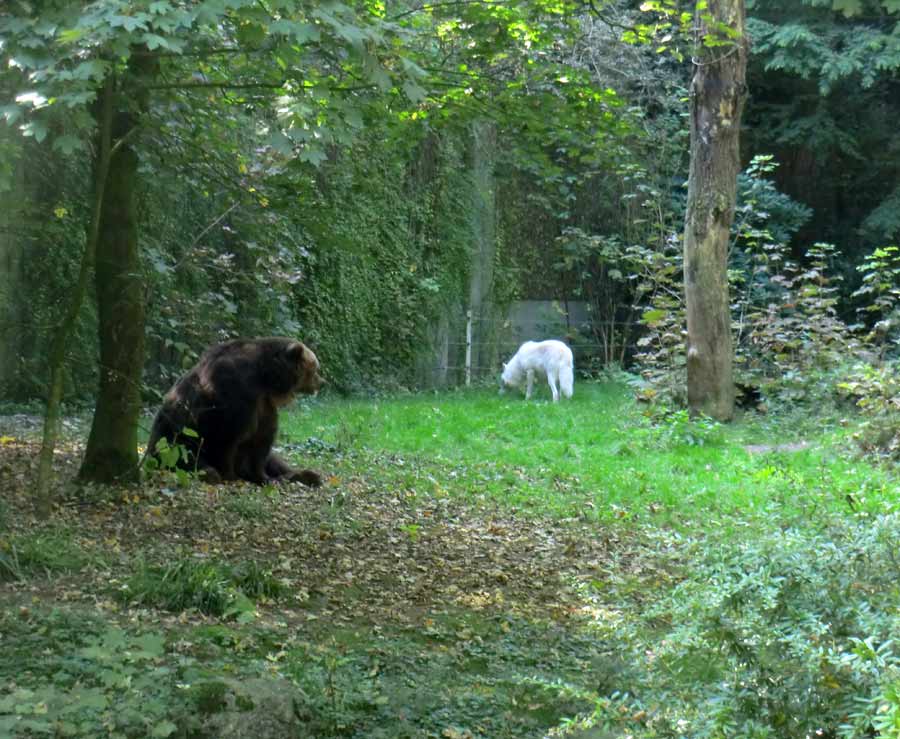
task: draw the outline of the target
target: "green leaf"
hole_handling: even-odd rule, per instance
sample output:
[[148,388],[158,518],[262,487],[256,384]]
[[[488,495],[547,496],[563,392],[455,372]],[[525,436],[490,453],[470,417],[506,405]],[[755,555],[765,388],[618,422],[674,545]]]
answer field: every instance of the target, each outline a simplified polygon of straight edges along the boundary
[[150,735],[151,737],[163,739],[170,736],[178,730],[177,725],[170,721],[164,720],[153,728]]
[[310,147],[307,147],[300,153],[298,157],[301,161],[305,161],[310,163],[317,167],[327,159],[327,154],[322,149]]
[[0,117],[5,118],[7,125],[12,125],[22,117],[22,109],[16,105],[4,105],[0,107]]
[[348,125],[356,129],[361,129],[365,123],[361,112],[356,108],[349,108],[345,114],[345,119]]
[[157,633],[146,633],[133,640],[133,645],[141,650],[141,657],[157,657],[162,656],[165,652],[165,637]]
[[79,707],[99,711],[106,709],[109,704],[109,699],[100,689],[92,688],[78,690],[70,694],[69,698],[75,700]]
[[281,131],[274,131],[269,138],[268,142],[271,147],[280,154],[284,156],[290,156],[293,152],[293,145],[290,139]]
[[32,137],[39,143],[43,141],[46,138],[48,131],[47,125],[41,121],[37,120],[31,120],[22,127],[23,134],[27,137]]
[[843,13],[845,17],[857,15],[862,11],[862,4],[861,0],[834,0],[833,4],[833,8],[835,11]]
[[266,31],[265,27],[257,23],[244,23],[238,29],[237,36],[240,43],[245,46],[258,46],[264,42],[266,37]]
[[71,73],[72,79],[79,80],[101,80],[106,76],[107,64],[97,60],[88,60],[76,66]]
[[403,83],[402,87],[407,97],[413,104],[417,104],[423,101],[427,96],[427,91],[412,80],[408,80]]
[[647,323],[651,323],[660,320],[666,316],[666,311],[659,309],[652,309],[644,312],[641,317],[641,320]]
[[167,39],[154,33],[145,33],[142,37],[143,42],[144,42],[149,50],[154,50],[158,48],[169,49],[169,44]]
[[269,26],[270,33],[278,33],[294,39],[297,43],[304,44],[310,42],[319,42],[321,35],[319,29],[314,25],[307,23],[303,23],[284,19],[280,19]]
[[58,137],[53,140],[53,149],[66,154],[71,153],[82,148],[84,146],[84,142],[79,137],[69,134],[65,134]]
[[81,39],[87,32],[86,29],[78,28],[71,29],[62,30],[58,35],[58,39],[61,44],[70,44],[75,43]]

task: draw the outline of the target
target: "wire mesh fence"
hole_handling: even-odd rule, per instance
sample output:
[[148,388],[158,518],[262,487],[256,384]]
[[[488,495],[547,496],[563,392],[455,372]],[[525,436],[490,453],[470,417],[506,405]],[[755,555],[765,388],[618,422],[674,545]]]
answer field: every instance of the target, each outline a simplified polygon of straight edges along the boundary
[[585,303],[562,304],[555,301],[522,301],[513,305],[503,315],[486,310],[481,316],[472,311],[461,310],[455,315],[448,315],[444,324],[432,337],[433,352],[421,366],[423,385],[448,387],[495,382],[499,377],[502,367],[526,340],[560,339],[572,349],[575,359],[576,370],[595,369],[611,362],[621,362],[625,357],[635,322],[608,320],[597,325]]

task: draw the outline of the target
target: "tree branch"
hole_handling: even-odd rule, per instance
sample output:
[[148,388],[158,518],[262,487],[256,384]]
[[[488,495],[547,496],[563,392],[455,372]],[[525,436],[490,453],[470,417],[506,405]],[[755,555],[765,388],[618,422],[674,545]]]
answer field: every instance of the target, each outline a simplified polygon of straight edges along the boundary
[[503,3],[487,2],[484,0],[448,0],[444,2],[427,3],[420,6],[388,18],[388,22],[392,22],[404,17],[423,11],[443,7],[463,6],[474,5],[488,5],[495,6]]
[[141,89],[152,90],[177,89],[202,89],[206,88],[227,89],[282,89],[288,80],[284,80],[277,82],[248,82],[244,83],[224,82],[196,81],[152,84],[140,86]]

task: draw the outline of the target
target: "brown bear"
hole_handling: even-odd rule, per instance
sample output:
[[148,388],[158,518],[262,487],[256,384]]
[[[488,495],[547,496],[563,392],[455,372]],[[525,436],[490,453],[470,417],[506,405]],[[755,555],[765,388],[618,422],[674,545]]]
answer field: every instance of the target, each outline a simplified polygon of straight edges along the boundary
[[245,480],[258,484],[279,480],[297,481],[316,487],[322,484],[322,476],[311,470],[295,470],[270,450],[278,430],[278,409],[292,402],[298,393],[314,394],[324,381],[319,372],[319,363],[314,353],[300,341],[284,337],[238,339],[214,345],[207,349],[193,368],[180,378],[164,397],[162,406],[155,418],[148,443],[148,454],[158,457],[157,443],[164,438],[170,446],[180,445],[188,451],[187,459],[179,458],[178,467],[198,471],[210,482]]

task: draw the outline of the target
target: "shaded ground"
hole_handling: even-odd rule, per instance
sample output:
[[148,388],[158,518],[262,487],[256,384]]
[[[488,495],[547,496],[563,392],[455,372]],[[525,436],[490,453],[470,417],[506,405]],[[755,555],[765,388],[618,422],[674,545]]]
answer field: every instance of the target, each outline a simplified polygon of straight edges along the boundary
[[[598,583],[657,580],[657,575],[631,540],[596,522],[539,518],[482,501],[454,500],[438,485],[426,495],[380,479],[379,470],[344,463],[334,468],[363,470],[361,475],[332,476],[320,491],[295,484],[263,489],[248,485],[179,487],[171,476],[157,475],[136,488],[78,487],[73,482],[82,451],[77,442],[62,442],[56,456],[57,504],[49,521],[34,520],[29,493],[39,447],[25,424],[13,436],[7,424],[0,433],[0,566],[25,556],[25,545],[48,562],[46,576],[35,566],[21,580],[0,579],[0,638],[11,650],[0,661],[0,735],[29,736],[54,731],[73,736],[124,735],[239,737],[454,737],[458,739],[581,736],[567,717],[592,715],[610,702],[597,691],[616,693],[626,666],[596,626],[620,621],[616,591],[595,587]],[[285,587],[280,597],[258,599],[251,623],[192,611],[170,613],[141,605],[126,606],[117,595],[143,563],[168,564],[188,560],[259,564]],[[312,465],[332,469],[326,454]]]
[[[104,606],[121,576],[120,568],[135,557],[161,562],[189,553],[237,562],[248,558],[264,564],[291,589],[292,597],[274,607],[261,607],[261,616],[327,617],[331,620],[414,623],[429,615],[454,606],[560,620],[578,613],[584,604],[575,591],[575,583],[600,578],[613,559],[620,573],[631,561],[615,533],[583,522],[536,519],[486,505],[465,505],[450,498],[417,495],[409,491],[385,489],[363,477],[331,478],[323,489],[312,490],[298,484],[262,490],[251,485],[177,487],[172,479],[157,477],[134,489],[76,488],[72,482],[80,452],[76,445],[63,445],[57,456],[59,496],[51,521],[39,523],[30,514],[29,489],[37,458],[37,443],[6,438],[0,446],[0,494],[7,507],[8,529],[13,536],[34,530],[66,531],[89,556],[91,564],[55,595],[64,599],[81,598]],[[7,583],[0,592],[32,588],[34,584]]]

